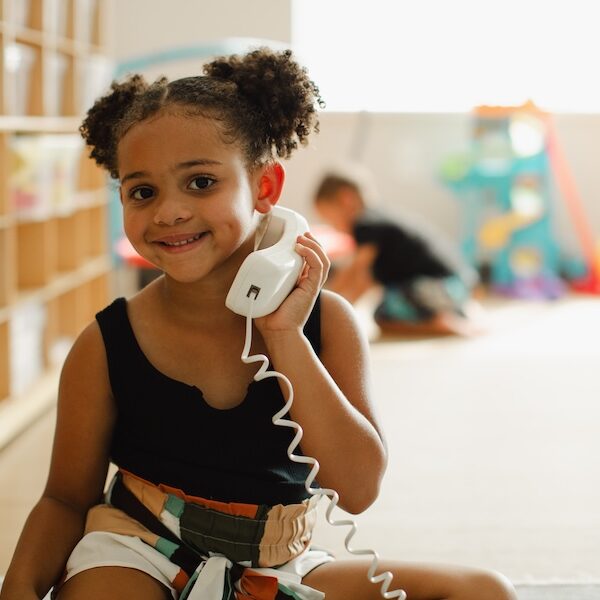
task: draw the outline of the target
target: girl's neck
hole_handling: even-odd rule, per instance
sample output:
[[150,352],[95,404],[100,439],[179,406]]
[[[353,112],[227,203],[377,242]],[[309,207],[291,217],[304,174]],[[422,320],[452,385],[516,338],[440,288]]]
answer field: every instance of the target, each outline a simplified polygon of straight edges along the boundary
[[225,321],[233,321],[236,316],[225,305],[225,298],[229,289],[229,284],[222,282],[209,283],[204,281],[193,283],[181,283],[170,279],[168,275],[164,275],[159,279],[155,281],[156,288],[152,290],[156,297],[162,310],[172,318],[192,325],[203,325],[207,323],[221,323]]
[[148,294],[154,297],[161,310],[168,318],[190,326],[203,326],[236,322],[240,318],[225,306],[225,299],[235,275],[248,252],[244,250],[238,260],[232,260],[230,267],[226,268],[223,264],[219,273],[214,272],[202,280],[192,283],[183,283],[170,278],[166,273],[148,286]]

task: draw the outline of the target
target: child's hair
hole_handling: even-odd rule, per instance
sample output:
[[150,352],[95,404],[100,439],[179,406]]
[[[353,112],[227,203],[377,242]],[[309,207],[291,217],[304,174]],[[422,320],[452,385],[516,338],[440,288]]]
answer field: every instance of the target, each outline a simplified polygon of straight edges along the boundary
[[313,192],[312,198],[315,205],[323,202],[328,203],[335,201],[340,190],[350,190],[359,201],[364,208],[377,206],[380,202],[380,195],[374,172],[364,163],[346,158],[339,158],[324,167]]
[[170,82],[163,76],[150,85],[138,74],[131,76],[121,83],[113,81],[110,93],[97,100],[88,113],[80,128],[81,134],[91,149],[90,156],[114,178],[118,179],[117,156],[118,142],[132,126],[164,109],[188,116],[204,116],[218,120],[225,142],[239,142],[249,168],[277,157],[288,158],[299,144],[305,145],[311,130],[318,132],[318,119],[315,105],[324,106],[317,87],[309,78],[306,70],[295,61],[290,50],[276,52],[266,48],[260,48],[244,55],[234,55],[217,58],[203,67],[204,75],[184,78]]
[[314,194],[314,199],[317,203],[331,200],[340,189],[349,188],[359,196],[362,195],[359,185],[351,179],[334,173],[330,173],[323,176]]

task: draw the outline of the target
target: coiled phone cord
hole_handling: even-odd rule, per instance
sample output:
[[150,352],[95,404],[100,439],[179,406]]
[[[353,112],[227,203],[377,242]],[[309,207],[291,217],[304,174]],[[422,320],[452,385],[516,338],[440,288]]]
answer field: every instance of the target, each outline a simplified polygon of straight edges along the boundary
[[258,371],[254,376],[254,380],[258,381],[271,377],[277,378],[284,382],[287,392],[287,398],[284,406],[272,416],[272,421],[275,425],[287,427],[295,430],[295,435],[287,450],[288,458],[294,462],[312,465],[311,470],[305,481],[305,488],[309,494],[321,497],[326,496],[331,500],[326,510],[326,521],[333,526],[349,526],[350,529],[344,541],[345,548],[350,554],[372,556],[372,560],[366,576],[372,584],[381,583],[381,596],[387,600],[394,598],[406,600],[406,593],[401,589],[388,591],[393,578],[392,574],[388,571],[376,575],[379,559],[378,553],[370,549],[352,549],[350,543],[357,530],[357,524],[352,519],[343,519],[333,520],[332,513],[339,501],[339,494],[333,489],[311,487],[320,469],[318,461],[314,457],[294,455],[293,451],[297,448],[303,435],[302,427],[292,420],[282,418],[290,411],[294,397],[293,388],[288,378],[281,373],[273,370],[268,370],[269,358],[263,354],[257,354],[249,356],[252,338],[252,318],[250,309],[246,319],[246,331],[245,342],[241,357],[242,361],[247,364],[258,362],[262,363]]

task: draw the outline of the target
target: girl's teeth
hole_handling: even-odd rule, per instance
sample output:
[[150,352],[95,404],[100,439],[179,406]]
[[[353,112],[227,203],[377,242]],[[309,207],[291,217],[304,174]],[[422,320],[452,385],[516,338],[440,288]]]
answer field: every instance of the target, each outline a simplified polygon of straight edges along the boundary
[[185,240],[177,242],[171,242],[173,243],[168,242],[164,242],[165,245],[170,246],[182,246],[197,240],[201,237],[202,234],[197,234],[197,235],[187,240]]

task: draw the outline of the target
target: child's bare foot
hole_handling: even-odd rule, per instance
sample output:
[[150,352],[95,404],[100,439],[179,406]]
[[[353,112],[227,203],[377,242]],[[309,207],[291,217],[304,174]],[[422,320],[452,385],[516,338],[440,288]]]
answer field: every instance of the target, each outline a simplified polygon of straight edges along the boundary
[[382,335],[392,335],[412,337],[437,337],[457,335],[463,337],[472,337],[486,333],[486,328],[480,322],[453,314],[447,313],[443,313],[425,321],[412,322],[407,321],[375,319],[381,331]]

